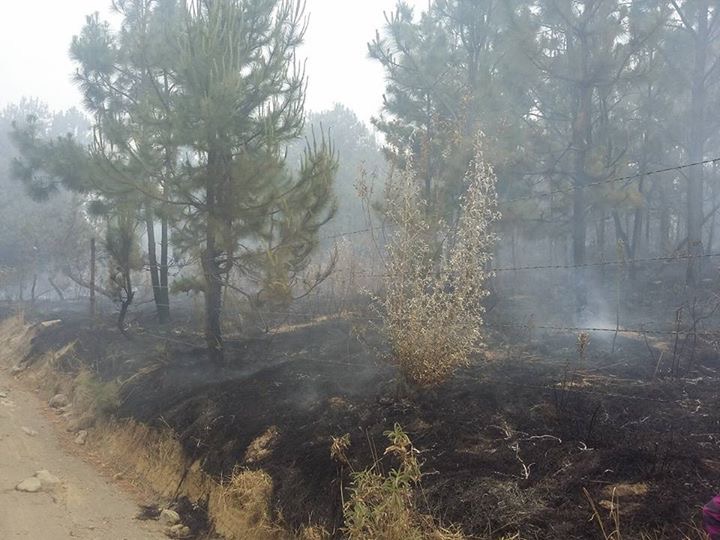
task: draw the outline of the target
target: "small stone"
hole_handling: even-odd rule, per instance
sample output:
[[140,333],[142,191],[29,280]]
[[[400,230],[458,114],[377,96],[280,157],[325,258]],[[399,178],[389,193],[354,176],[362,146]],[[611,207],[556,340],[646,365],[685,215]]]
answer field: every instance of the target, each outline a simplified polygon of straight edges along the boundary
[[163,509],[160,514],[159,519],[163,525],[172,526],[177,525],[180,521],[180,517],[178,513],[172,510],[168,509]]
[[3,391],[0,391],[0,398],[7,398],[8,396],[7,392]]
[[80,445],[84,445],[86,441],[88,434],[89,433],[85,430],[80,430],[77,434],[76,439],[75,437],[74,443]]
[[116,473],[113,477],[114,480],[122,480],[124,477],[123,473]]
[[15,365],[11,370],[11,374],[15,375],[25,370],[26,368],[26,366],[20,365]]
[[189,538],[191,534],[190,528],[181,524],[177,524],[169,528],[166,533],[169,537],[178,539],[182,539]]
[[40,483],[42,488],[49,488],[51,489],[59,484],[60,484],[60,479],[52,474],[46,470],[40,470],[35,473],[35,477]]
[[32,477],[24,480],[16,486],[15,490],[29,493],[36,493],[42,489],[42,485],[40,480],[36,477]]
[[38,434],[37,431],[25,426],[24,426],[20,429],[27,435],[33,437],[37,435]]
[[61,408],[66,407],[69,403],[68,397],[64,394],[57,394],[51,398],[49,402],[49,406],[57,409]]

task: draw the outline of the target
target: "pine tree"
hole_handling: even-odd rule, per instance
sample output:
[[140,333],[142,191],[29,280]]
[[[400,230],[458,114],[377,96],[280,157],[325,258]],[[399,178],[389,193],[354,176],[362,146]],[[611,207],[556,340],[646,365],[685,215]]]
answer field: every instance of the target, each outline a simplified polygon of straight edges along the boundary
[[173,179],[173,201],[183,209],[175,242],[183,251],[198,251],[203,274],[196,284],[205,296],[205,334],[211,360],[218,365],[225,360],[221,327],[222,293],[226,287],[237,288],[230,281],[232,270],[257,278],[259,273],[264,287],[286,292],[291,279],[306,266],[317,241],[317,231],[333,214],[331,187],[337,165],[328,142],[324,138],[308,147],[297,177],[288,173],[284,166],[283,147],[301,133],[304,121],[305,75],[295,58],[295,50],[302,41],[306,26],[301,4],[291,0],[219,0],[212,2],[197,0],[180,4],[179,24],[172,30],[171,45],[172,57],[168,59],[170,87],[175,88],[168,107],[177,147],[186,149],[186,157]]
[[330,143],[323,134],[308,143],[299,171],[294,175],[285,168],[284,147],[303,132],[305,75],[294,55],[307,27],[301,3],[291,0],[162,0],[127,0],[116,3],[124,19],[118,35],[93,16],[73,46],[73,53],[81,68],[77,75],[97,124],[90,160],[68,139],[28,147],[29,169],[44,166],[52,179],[58,177],[78,189],[94,190],[108,209],[133,207],[146,209],[138,218],[150,222],[155,202],[174,227],[173,243],[181,253],[200,259],[201,273],[190,285],[205,296],[205,334],[211,360],[219,365],[225,360],[221,324],[223,290],[230,288],[246,293],[231,281],[233,276],[248,277],[264,289],[288,300],[317,243],[317,231],[335,212],[331,186],[338,166]]

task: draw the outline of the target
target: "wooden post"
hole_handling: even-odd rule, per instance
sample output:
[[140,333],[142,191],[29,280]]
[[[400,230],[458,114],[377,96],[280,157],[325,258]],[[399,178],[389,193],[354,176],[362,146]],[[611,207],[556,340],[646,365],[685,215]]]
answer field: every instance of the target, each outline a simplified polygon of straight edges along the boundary
[[95,320],[96,310],[95,282],[96,278],[96,245],[95,238],[92,238],[90,242],[91,254],[90,282],[90,314],[92,319]]

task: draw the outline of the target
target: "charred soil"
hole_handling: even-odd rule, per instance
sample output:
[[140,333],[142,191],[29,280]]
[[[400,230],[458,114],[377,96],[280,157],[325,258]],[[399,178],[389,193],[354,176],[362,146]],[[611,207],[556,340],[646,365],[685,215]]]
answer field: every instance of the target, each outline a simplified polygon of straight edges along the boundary
[[[361,340],[351,322],[330,319],[286,328],[261,337],[229,342],[229,361],[223,369],[209,366],[198,336],[189,332],[134,328],[130,340],[106,326],[89,327],[86,320],[69,314],[59,323],[38,333],[28,359],[70,341],[77,341],[75,361],[93,369],[104,379],[125,379],[118,416],[175,432],[187,456],[215,479],[229,478],[235,468],[266,471],[273,480],[272,509],[277,520],[293,531],[312,522],[338,534],[342,525],[342,491],[350,484],[349,471],[330,458],[331,437],[350,433],[349,459],[354,470],[366,468],[383,449],[384,431],[402,424],[420,453],[424,477],[417,495],[418,507],[444,524],[457,524],[468,536],[496,538],[519,532],[521,538],[598,538],[582,488],[586,488],[602,512],[616,492],[624,530],[632,539],[647,531],[657,538],[678,538],[678,529],[698,518],[698,509],[720,486],[720,457],[718,453],[720,363],[712,352],[697,355],[692,372],[680,379],[667,376],[660,353],[668,344],[647,341],[640,335],[619,335],[614,355],[608,354],[608,343],[593,336],[583,356],[577,353],[575,336],[545,335],[523,345],[506,345],[528,340],[524,336],[491,335],[485,357],[433,391],[399,394],[395,370],[382,360],[378,339],[365,330]],[[58,368],[72,370],[81,367],[70,362]]]

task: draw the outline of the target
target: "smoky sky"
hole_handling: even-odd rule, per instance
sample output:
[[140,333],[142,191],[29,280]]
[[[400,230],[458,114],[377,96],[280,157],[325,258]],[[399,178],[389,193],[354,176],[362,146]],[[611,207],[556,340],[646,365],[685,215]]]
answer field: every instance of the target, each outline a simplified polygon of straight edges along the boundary
[[[97,11],[105,18],[117,21],[109,9],[110,0],[24,0],[20,2],[3,2],[3,14],[0,18],[0,107],[19,100],[23,96],[39,98],[49,104],[51,109],[57,110],[81,105],[80,93],[74,86],[71,78],[74,67],[68,55],[70,41],[83,25],[87,15]],[[383,12],[394,9],[397,0],[307,0],[306,9],[311,18],[305,44],[299,52],[300,58],[306,58],[309,79],[307,109],[317,111],[330,108],[335,103],[342,103],[353,109],[364,122],[379,111],[384,86],[382,67],[367,58],[367,44],[384,22]],[[410,4],[416,6],[416,12],[427,6],[427,0],[409,0]]]

